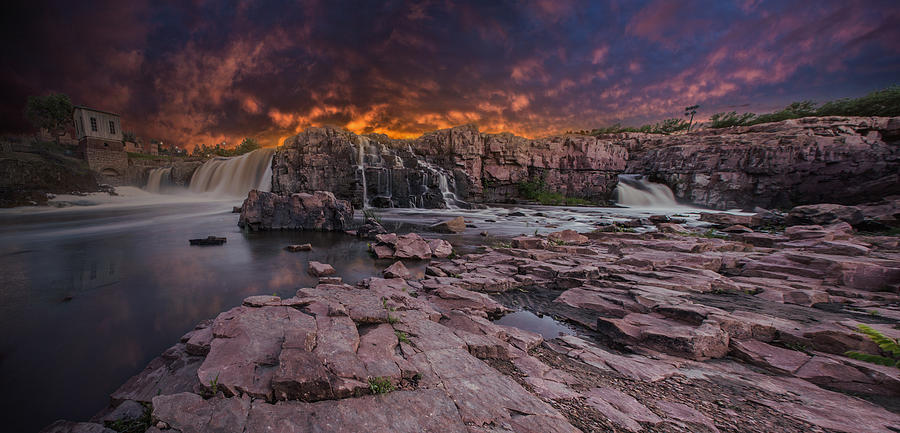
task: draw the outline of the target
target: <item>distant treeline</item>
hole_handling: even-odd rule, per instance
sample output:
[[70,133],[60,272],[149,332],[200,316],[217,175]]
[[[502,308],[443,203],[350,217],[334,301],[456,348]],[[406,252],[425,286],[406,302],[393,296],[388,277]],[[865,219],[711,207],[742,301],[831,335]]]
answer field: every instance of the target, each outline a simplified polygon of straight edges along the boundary
[[[859,98],[846,98],[826,102],[820,105],[808,100],[791,103],[783,109],[775,112],[762,114],[751,113],[723,112],[712,115],[706,128],[722,128],[736,126],[746,126],[806,117],[839,116],[878,116],[887,117],[900,116],[900,85],[895,85],[882,90],[875,91]],[[644,125],[639,127],[627,127],[620,124],[588,130],[568,131],[567,133],[587,135],[598,135],[628,132],[636,132],[668,134],[688,129],[688,122],[674,117],[658,123]]]
[[233,148],[227,148],[221,144],[217,144],[214,146],[208,146],[205,144],[195,146],[191,154],[193,156],[200,156],[204,157],[217,156],[225,156],[225,157],[242,155],[261,148],[261,146],[255,139],[249,138],[245,138],[239,145]]
[[722,128],[736,126],[745,126],[806,117],[839,116],[880,116],[885,117],[900,116],[900,86],[896,85],[877,91],[858,98],[846,98],[831,101],[818,105],[810,100],[795,102],[778,111],[764,114],[727,112],[711,115],[709,128]]

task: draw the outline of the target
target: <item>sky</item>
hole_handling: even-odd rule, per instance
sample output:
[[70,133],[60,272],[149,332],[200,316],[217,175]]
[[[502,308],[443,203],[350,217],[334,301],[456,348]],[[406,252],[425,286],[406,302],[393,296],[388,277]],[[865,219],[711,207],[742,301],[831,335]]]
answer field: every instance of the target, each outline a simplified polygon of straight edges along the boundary
[[823,100],[859,96],[900,82],[900,1],[767,1],[763,0],[605,1],[546,0],[528,1],[348,1],[332,0],[270,1],[33,1],[4,5],[0,61],[0,132],[27,132],[30,128],[22,113],[27,96],[61,91],[76,103],[121,114],[123,129],[186,148],[225,141],[231,146],[248,136],[272,146],[310,126],[333,125],[359,133],[378,132],[405,139],[431,130],[473,123],[485,132],[509,132],[530,137],[615,124],[636,125],[683,115],[684,106],[699,104],[699,119],[721,111],[772,111],[799,99]]

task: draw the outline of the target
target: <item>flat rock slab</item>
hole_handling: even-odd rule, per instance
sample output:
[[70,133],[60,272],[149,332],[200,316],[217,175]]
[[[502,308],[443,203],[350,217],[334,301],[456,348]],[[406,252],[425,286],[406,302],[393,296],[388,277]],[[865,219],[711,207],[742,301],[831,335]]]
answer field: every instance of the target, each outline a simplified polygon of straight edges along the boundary
[[336,270],[329,264],[325,264],[315,261],[310,261],[308,266],[308,273],[313,276],[318,277],[330,276],[336,274]]

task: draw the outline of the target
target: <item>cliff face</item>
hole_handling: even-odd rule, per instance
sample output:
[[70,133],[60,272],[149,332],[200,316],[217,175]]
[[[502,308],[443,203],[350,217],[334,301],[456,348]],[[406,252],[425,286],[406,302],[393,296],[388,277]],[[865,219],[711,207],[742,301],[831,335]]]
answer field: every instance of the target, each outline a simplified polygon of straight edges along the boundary
[[508,134],[482,134],[474,126],[463,126],[429,133],[413,140],[392,140],[383,136],[359,136],[346,131],[329,128],[311,128],[289,139],[276,153],[273,164],[273,192],[288,193],[327,190],[359,207],[364,196],[373,207],[425,207],[466,206],[467,202],[500,202],[518,199],[518,184],[528,181],[542,182],[547,190],[598,201],[605,201],[610,197],[616,183],[616,175],[624,170],[628,151],[615,143],[586,136],[567,136],[532,140]]
[[622,142],[630,148],[632,157],[628,164],[627,172],[649,175],[652,180],[667,184],[679,198],[694,204],[720,209],[759,206],[770,208],[823,202],[849,204],[877,200],[888,195],[900,193],[900,118],[841,118],[829,117],[800,119],[754,126],[705,131],[683,135],[656,137],[641,136],[629,138]]
[[530,139],[507,134],[482,134],[473,126],[463,126],[432,132],[412,140],[394,140],[378,135],[361,136],[334,128],[312,128],[290,139],[276,152],[273,163],[273,191],[281,194],[326,190],[360,208],[364,200],[374,207],[427,207],[467,206],[467,202],[507,202],[521,199],[519,189],[522,182],[532,182],[549,191],[602,203],[614,199],[613,193],[621,173],[643,174],[670,187],[680,200],[713,208],[787,207],[801,204],[827,202],[854,204],[900,193],[900,145],[900,118],[828,118],[800,119],[746,127],[702,131],[679,135],[621,134],[599,137],[568,135]]

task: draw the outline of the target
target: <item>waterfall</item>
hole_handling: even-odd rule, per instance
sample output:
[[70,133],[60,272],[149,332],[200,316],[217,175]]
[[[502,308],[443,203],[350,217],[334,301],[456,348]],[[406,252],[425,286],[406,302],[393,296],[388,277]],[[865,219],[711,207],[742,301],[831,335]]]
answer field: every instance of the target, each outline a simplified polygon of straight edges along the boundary
[[209,160],[196,170],[192,177],[189,190],[196,193],[209,193],[243,197],[252,189],[267,191],[271,190],[272,176],[272,159],[275,151],[274,147],[265,149],[259,149],[240,156],[227,158],[219,157]]
[[636,207],[670,207],[679,206],[674,197],[673,193],[666,185],[650,182],[644,177],[640,175],[620,175],[618,184],[615,190],[616,202],[621,205]]
[[[457,202],[457,198],[454,192],[451,191],[448,184],[447,175],[442,172],[438,172],[438,185],[445,203],[448,209],[458,209]],[[454,182],[455,185],[455,179]]]
[[149,192],[155,193],[159,193],[163,192],[164,187],[167,187],[171,185],[171,175],[172,167],[165,167],[161,168],[155,168],[150,171],[147,183],[144,189]]
[[365,145],[368,144],[368,138],[360,136],[358,141],[357,158],[357,171],[360,173],[362,186],[362,197],[363,209],[368,208],[367,186],[365,168]]

